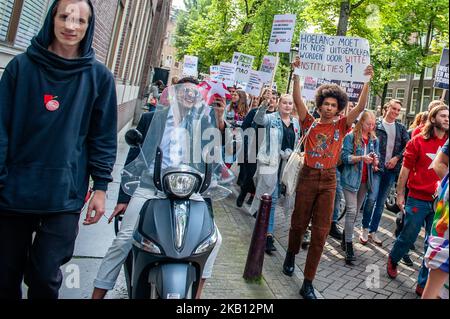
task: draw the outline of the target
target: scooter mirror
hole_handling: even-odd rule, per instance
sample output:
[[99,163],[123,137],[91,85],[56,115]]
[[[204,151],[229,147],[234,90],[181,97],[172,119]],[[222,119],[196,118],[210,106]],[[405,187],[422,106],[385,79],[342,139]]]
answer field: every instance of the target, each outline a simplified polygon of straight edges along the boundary
[[132,147],[138,147],[142,144],[143,140],[143,138],[142,133],[135,129],[131,129],[127,131],[125,135],[125,140],[128,145]]

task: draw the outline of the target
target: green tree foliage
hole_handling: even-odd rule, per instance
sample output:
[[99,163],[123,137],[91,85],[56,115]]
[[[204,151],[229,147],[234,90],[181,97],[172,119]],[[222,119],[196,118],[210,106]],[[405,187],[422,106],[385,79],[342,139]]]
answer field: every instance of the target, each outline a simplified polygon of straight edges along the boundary
[[[259,69],[263,56],[268,54],[267,50],[274,14],[297,14],[297,19],[294,44],[298,42],[300,30],[305,28],[306,24],[300,20],[300,14],[305,6],[305,2],[301,0],[197,0],[197,6],[186,6],[187,10],[178,16],[177,27],[176,46],[178,50],[177,58],[181,60],[184,55],[194,55],[199,57],[199,72],[209,73],[209,66],[225,62],[230,62],[235,51],[255,56],[253,69]],[[289,71],[289,54],[281,54],[279,67],[275,78],[280,91],[285,90]]]
[[[199,56],[199,72],[209,73],[209,66],[224,61],[231,61],[233,52],[237,51],[255,56],[254,68],[259,69],[262,58],[266,53],[274,14],[297,14],[297,20],[293,43],[297,45],[300,32],[310,32],[323,33],[331,35],[344,34],[368,39],[371,47],[371,61],[375,69],[375,76],[372,82],[373,92],[381,97],[385,95],[388,81],[397,79],[400,74],[422,73],[425,68],[437,64],[443,47],[448,47],[448,31],[449,9],[448,0],[317,0],[185,0],[187,11],[180,14],[178,20],[176,43],[178,50],[178,59],[182,59],[185,54]],[[286,89],[289,70],[289,54],[280,54],[280,62],[276,77],[276,81],[281,92]]]

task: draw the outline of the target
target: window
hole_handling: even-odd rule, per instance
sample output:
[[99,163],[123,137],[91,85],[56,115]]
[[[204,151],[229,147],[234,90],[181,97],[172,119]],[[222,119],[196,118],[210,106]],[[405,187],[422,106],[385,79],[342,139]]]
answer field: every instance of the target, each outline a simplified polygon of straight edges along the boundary
[[45,18],[47,10],[48,1],[32,0],[25,0],[23,4],[22,12],[21,13],[17,32],[15,42],[16,47],[24,49],[28,47],[32,38],[38,33]]
[[49,4],[49,0],[0,0],[0,41],[6,42],[15,47],[22,49],[24,49],[29,46],[31,40],[39,31],[45,18]]
[[2,0],[0,3],[0,41],[6,41],[9,25],[13,10],[14,2],[14,0]]
[[405,89],[401,88],[398,88],[396,91],[396,99],[400,100],[403,103],[405,95]]
[[431,97],[432,89],[430,88],[424,88],[423,91],[422,101],[421,105],[421,109],[427,109],[429,104],[431,101]]
[[125,1],[119,1],[116,14],[115,22],[112,39],[110,46],[109,55],[107,59],[107,65],[110,70],[114,70],[117,59],[119,42],[119,37],[124,27],[124,21]]
[[[429,68],[427,67],[425,68],[424,79],[432,79],[433,77],[433,68]],[[418,74],[414,74],[414,80],[420,80],[420,73]]]
[[169,69],[172,65],[172,63],[173,57],[170,55],[166,56],[166,57],[164,65],[165,67],[169,67]]
[[399,77],[398,81],[406,81],[407,79],[407,74],[401,74]]
[[386,103],[393,98],[393,89],[387,89],[387,92],[386,97],[383,103],[384,104]]
[[418,92],[419,92],[418,88],[413,88],[411,96],[410,114],[416,114],[416,105],[418,96]]
[[426,68],[425,71],[425,79],[432,79],[433,77],[433,68]]
[[440,100],[443,93],[443,89],[438,88],[434,88],[433,100]]

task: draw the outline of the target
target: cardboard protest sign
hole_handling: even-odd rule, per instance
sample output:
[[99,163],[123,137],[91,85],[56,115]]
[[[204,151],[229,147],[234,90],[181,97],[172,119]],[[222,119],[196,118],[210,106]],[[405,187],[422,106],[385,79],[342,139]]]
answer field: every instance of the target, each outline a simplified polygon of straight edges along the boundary
[[312,77],[305,77],[304,80],[302,92],[302,98],[308,101],[313,101],[315,98],[315,92],[317,88],[317,79],[316,79]]
[[258,96],[261,94],[261,90],[263,86],[263,78],[262,80],[263,75],[261,71],[250,70],[249,79],[246,86],[245,91],[247,93],[254,96]]
[[254,58],[254,56],[249,55],[237,52],[235,52],[233,56],[233,58],[232,63],[237,65],[236,70],[236,72],[235,81],[241,83],[247,83],[249,80],[250,72],[252,69],[253,62]]
[[288,53],[290,52],[292,39],[295,27],[296,15],[290,14],[283,15],[275,15],[273,22],[271,36],[269,41],[269,45],[268,52],[283,52]]
[[335,80],[321,79],[316,79],[312,77],[305,77],[303,86],[302,93],[303,98],[309,101],[313,101],[315,98],[315,94],[316,90],[320,85],[325,84],[329,84],[333,83],[338,85],[348,94],[349,101],[354,102],[358,102],[360,94],[361,94],[364,84],[363,82],[355,82]]
[[277,58],[274,56],[264,56],[261,66],[260,70],[262,73],[262,77],[263,83],[268,83],[271,81],[274,70],[275,70]]
[[197,77],[198,75],[197,66],[198,68],[198,57],[185,55],[184,57],[183,70],[183,75],[186,76],[190,76]]
[[322,79],[362,82],[367,82],[369,77],[363,75],[365,69],[370,63],[370,50],[368,40],[361,38],[338,36],[331,36],[320,34],[315,34],[301,33],[300,38],[299,53],[301,60],[300,68],[297,68],[294,73],[303,76],[309,76]]
[[213,65],[211,66],[210,67],[210,79],[214,81],[221,81],[220,72],[220,65]]
[[449,49],[444,47],[441,57],[439,65],[437,69],[434,83],[433,87],[449,90]]
[[224,84],[228,87],[232,86],[235,84],[235,80],[236,64],[231,63],[221,62],[220,65],[220,77]]

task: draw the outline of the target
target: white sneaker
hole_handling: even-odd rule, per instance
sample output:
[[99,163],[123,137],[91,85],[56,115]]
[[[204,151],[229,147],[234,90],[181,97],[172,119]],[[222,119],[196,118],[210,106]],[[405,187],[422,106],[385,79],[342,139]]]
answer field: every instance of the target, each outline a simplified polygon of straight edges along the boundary
[[367,244],[368,240],[369,230],[367,228],[363,228],[361,234],[359,238],[360,243],[364,245]]
[[381,246],[382,246],[382,242],[377,235],[376,232],[373,232],[369,234],[369,237],[376,245]]

